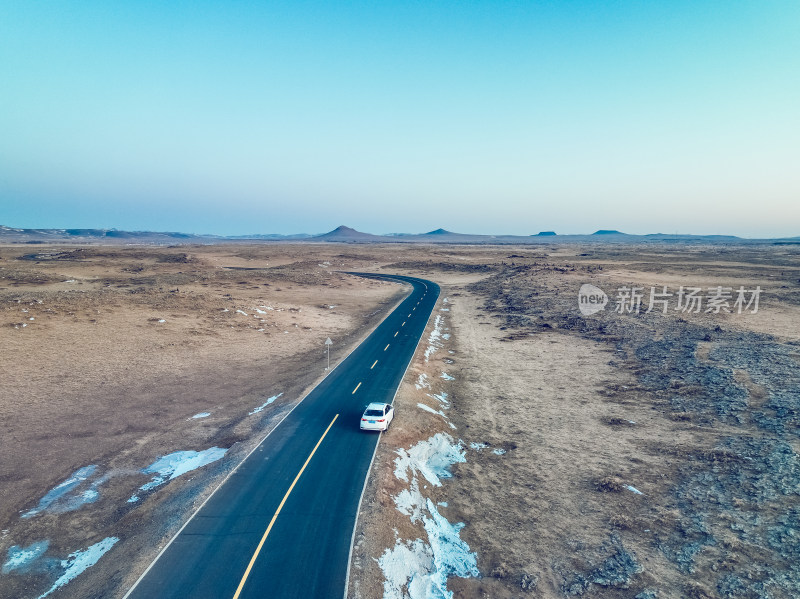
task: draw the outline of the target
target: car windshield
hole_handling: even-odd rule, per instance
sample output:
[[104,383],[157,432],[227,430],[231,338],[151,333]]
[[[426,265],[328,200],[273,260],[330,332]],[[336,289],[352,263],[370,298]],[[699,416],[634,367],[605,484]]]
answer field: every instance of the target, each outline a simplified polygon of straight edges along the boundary
[[365,412],[366,417],[367,416],[383,416],[383,412],[382,410],[370,409]]

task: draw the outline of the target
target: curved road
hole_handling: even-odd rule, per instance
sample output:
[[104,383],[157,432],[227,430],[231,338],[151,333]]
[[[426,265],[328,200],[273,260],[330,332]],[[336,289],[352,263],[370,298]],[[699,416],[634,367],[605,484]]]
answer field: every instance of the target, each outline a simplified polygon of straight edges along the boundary
[[349,273],[412,284],[413,292],[277,426],[193,517],[124,597],[132,599],[176,598],[187,599],[255,598],[286,599],[336,598],[344,595],[351,540],[364,483],[380,434],[363,432],[358,427],[363,409],[370,401],[392,402],[439,295],[439,287],[430,281],[404,276]]

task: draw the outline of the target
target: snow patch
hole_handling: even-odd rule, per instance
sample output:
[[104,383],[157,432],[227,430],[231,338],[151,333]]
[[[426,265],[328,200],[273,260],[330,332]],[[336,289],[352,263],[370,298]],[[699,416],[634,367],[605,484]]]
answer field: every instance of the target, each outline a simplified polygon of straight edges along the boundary
[[489,446],[485,443],[481,443],[473,442],[469,444],[470,448],[476,451],[479,451]]
[[[151,481],[141,486],[139,490],[148,491],[168,481],[178,477],[186,473],[214,462],[222,458],[228,449],[213,447],[203,451],[178,451],[159,458],[153,464],[142,470],[143,474],[155,474]],[[136,495],[130,497],[129,502],[134,502]]]
[[2,574],[7,574],[12,571],[19,570],[23,573],[28,570],[32,563],[45,553],[49,546],[49,540],[45,540],[32,543],[27,547],[21,547],[14,545],[8,549],[7,560],[3,565],[1,570]]
[[446,392],[442,392],[439,394],[428,394],[428,396],[433,398],[440,402],[444,409],[449,409],[450,404],[448,400],[448,395]]
[[623,487],[637,495],[643,495],[643,493],[634,487],[629,485],[623,485],[625,486]]
[[[420,539],[404,542],[397,538],[395,547],[386,549],[383,554],[377,561],[384,575],[384,590],[383,599],[426,599],[435,595],[427,595],[426,577],[430,574],[433,567],[433,558],[430,548]],[[407,585],[408,593],[404,593],[402,588]]]
[[464,523],[452,524],[440,514],[431,500],[427,498],[426,507],[431,517],[420,515],[428,540],[428,545],[420,539],[404,542],[397,538],[394,548],[387,548],[377,561],[384,575],[384,599],[452,599],[453,593],[447,589],[447,580],[449,576],[458,576],[464,578],[479,576],[476,553],[470,552],[469,547],[459,536]]
[[424,373],[420,374],[416,383],[415,384],[416,389],[431,388],[427,380],[427,375]]
[[438,411],[422,403],[417,403],[418,407],[433,414],[441,416],[449,426],[451,429],[456,430],[457,427],[449,421],[446,414],[443,411],[439,410]]
[[442,372],[441,377],[443,379],[449,381],[455,380],[455,377],[452,376],[445,372]]
[[80,497],[83,501],[83,503],[91,503],[95,501],[99,498],[99,492],[92,488],[83,491]]
[[77,551],[70,554],[67,559],[60,562],[61,567],[65,569],[64,573],[58,578],[50,589],[37,599],[42,599],[68,583],[74,579],[87,569],[92,566],[120,540],[116,537],[108,537],[103,540],[95,544],[90,546],[84,551]]
[[408,474],[409,470],[412,476],[419,472],[429,483],[435,486],[441,486],[441,478],[451,478],[450,468],[453,464],[466,461],[461,441],[455,442],[451,436],[445,433],[438,433],[425,441],[421,441],[407,450],[401,448],[397,450],[398,456],[395,460],[395,475],[398,479],[409,482]]
[[424,499],[420,492],[416,478],[412,481],[410,489],[404,489],[394,498],[396,509],[402,513],[409,516],[412,523],[422,520],[422,508],[424,505]]
[[237,313],[247,316],[250,316],[247,313],[240,309],[237,309],[236,312]]
[[[165,482],[166,482],[164,478],[160,476],[155,476],[150,482],[143,485],[140,488],[141,491],[148,491],[159,486]],[[134,497],[136,497],[134,494],[129,500],[129,502],[135,502]]]
[[275,400],[283,395],[282,392],[278,394],[267,399],[265,403],[253,409],[248,415],[253,415],[260,412],[269,405],[275,401]]
[[433,414],[435,414],[447,419],[447,417],[445,413],[444,412],[440,410],[436,410],[422,403],[417,403],[417,406],[422,409]]
[[196,414],[191,417],[193,419],[198,419],[205,418],[211,415],[209,412],[203,412]]
[[503,455],[507,452],[506,451],[505,449],[500,448],[498,449],[494,449],[493,452],[494,454],[499,455]]
[[[440,514],[431,500],[427,498],[427,508],[431,515],[430,519],[425,518],[423,523],[433,550],[435,570],[433,580],[437,588],[443,590],[442,594],[446,596],[446,576],[454,575],[462,578],[475,577],[479,576],[476,553],[470,552],[467,543],[460,539],[459,533],[464,528],[464,523],[451,524],[445,517]],[[448,595],[452,598],[452,592]]]
[[424,353],[425,361],[428,362],[431,355],[433,355],[441,346],[442,327],[444,323],[442,315],[437,315],[434,320],[434,327],[429,336],[429,343]]
[[97,487],[105,481],[107,477],[102,477],[92,482],[88,489],[78,489],[97,472],[97,465],[90,465],[81,468],[76,471],[68,478],[45,494],[40,500],[36,507],[22,514],[22,518],[26,519],[44,511],[59,513],[76,510],[87,503],[92,503],[100,497]]

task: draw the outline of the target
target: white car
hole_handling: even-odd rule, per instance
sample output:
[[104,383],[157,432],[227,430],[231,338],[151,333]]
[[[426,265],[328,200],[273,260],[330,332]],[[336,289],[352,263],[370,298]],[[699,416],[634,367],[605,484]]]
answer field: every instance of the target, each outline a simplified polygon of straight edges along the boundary
[[382,403],[370,403],[366,408],[364,413],[361,418],[360,427],[363,430],[369,430],[386,431],[393,418],[394,412],[392,404]]

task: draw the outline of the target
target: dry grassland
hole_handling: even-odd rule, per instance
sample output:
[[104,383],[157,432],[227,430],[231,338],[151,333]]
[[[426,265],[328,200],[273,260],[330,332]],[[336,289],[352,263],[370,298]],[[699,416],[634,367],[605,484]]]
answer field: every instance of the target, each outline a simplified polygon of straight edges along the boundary
[[[0,334],[2,338],[2,380],[0,388],[0,555],[5,563],[8,550],[49,539],[48,555],[61,559],[112,535],[121,539],[107,558],[65,587],[64,596],[120,596],[208,492],[325,373],[325,337],[334,339],[331,357],[334,364],[367,334],[404,294],[399,286],[338,274],[336,270],[369,267],[360,257],[341,257],[341,248],[310,249],[301,246],[115,247],[15,246],[0,247]],[[153,477],[140,471],[160,457],[178,451],[202,451],[212,447],[228,449],[225,458],[145,494],[137,489]],[[0,574],[0,597],[34,597],[48,588],[55,576],[42,564],[32,571]],[[23,519],[48,492],[88,466],[96,466],[95,473],[45,510]],[[252,412],[280,393],[279,397],[259,412]],[[135,494],[141,501],[127,502]]]
[[[335,270],[381,271],[425,277],[443,286],[436,314],[447,333],[426,361],[424,352],[435,324],[433,318],[396,399],[398,417],[382,438],[365,494],[355,538],[349,596],[362,599],[382,598],[384,580],[377,561],[399,541],[426,540],[426,530],[397,509],[395,498],[409,486],[394,475],[396,453],[441,432],[461,441],[466,461],[452,466],[452,478],[420,489],[451,523],[465,523],[459,534],[476,556],[480,577],[449,577],[446,588],[457,598],[584,597],[638,598],[800,597],[800,299],[800,252],[795,246],[544,245],[531,247],[268,244],[167,248],[0,246],[0,321],[3,343],[0,407],[0,552],[48,537],[52,554],[63,556],[112,534],[122,538],[113,555],[70,583],[67,596],[120,596],[198,501],[322,374],[324,338],[337,340],[334,362],[368,332],[399,298],[399,287],[340,275]],[[763,288],[758,314],[615,313],[614,296],[620,286],[644,288],[667,286],[675,293],[679,286]],[[225,459],[175,480],[132,505],[126,499],[149,478],[139,471],[161,454],[212,447],[230,448]],[[100,499],[77,509],[20,519],[47,491],[89,463],[98,465]],[[53,577],[46,572],[0,575],[0,596],[37,596]],[[576,294],[585,282],[606,290],[612,302],[599,314],[582,316]],[[282,396],[256,415],[249,412],[281,392]],[[447,408],[432,397],[447,392]]]

